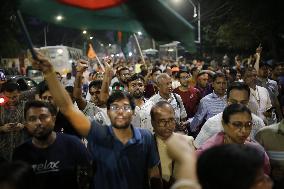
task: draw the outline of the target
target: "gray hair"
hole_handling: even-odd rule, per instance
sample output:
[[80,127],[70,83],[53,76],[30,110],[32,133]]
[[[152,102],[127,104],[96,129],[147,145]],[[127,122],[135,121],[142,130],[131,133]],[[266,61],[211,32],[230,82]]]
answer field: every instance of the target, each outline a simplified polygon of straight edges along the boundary
[[168,78],[172,78],[166,73],[162,73],[156,77],[156,83],[159,84],[160,80],[163,79]]

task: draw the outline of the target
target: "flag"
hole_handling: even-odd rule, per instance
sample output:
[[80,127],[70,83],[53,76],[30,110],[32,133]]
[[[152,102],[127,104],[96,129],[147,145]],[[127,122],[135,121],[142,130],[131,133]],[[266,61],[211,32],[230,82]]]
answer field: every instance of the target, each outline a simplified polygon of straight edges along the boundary
[[96,58],[97,55],[96,54],[93,48],[91,43],[89,43],[89,47],[87,53],[88,58],[92,59]]
[[128,0],[79,0],[81,1],[75,0],[56,0],[59,1],[61,3],[67,4],[72,6],[84,8],[94,10],[109,8],[113,7],[118,6],[123,3],[127,1]]

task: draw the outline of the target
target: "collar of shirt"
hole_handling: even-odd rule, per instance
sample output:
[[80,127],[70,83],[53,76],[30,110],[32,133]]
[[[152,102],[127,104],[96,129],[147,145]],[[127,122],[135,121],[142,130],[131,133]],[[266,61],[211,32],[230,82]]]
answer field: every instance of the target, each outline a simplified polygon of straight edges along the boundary
[[144,104],[140,107],[136,105],[135,108],[134,112],[140,111],[146,102],[147,101],[144,97],[143,102],[144,100]]
[[[142,142],[142,137],[139,129],[134,127],[131,125],[130,125],[133,135],[134,136],[130,139],[129,140],[126,144],[125,146],[129,146],[129,145]],[[111,125],[109,128],[109,131],[112,136],[112,137],[117,139],[117,138],[114,133],[113,128]]]
[[169,102],[170,103],[174,98],[173,93],[170,94],[170,98],[169,99],[165,99],[162,97],[161,96],[159,93],[160,92],[157,93],[158,97],[158,101],[156,102],[164,100],[165,101]]
[[212,98],[215,98],[226,99],[226,95],[225,95],[221,97],[218,96],[215,92],[214,90],[212,93]]

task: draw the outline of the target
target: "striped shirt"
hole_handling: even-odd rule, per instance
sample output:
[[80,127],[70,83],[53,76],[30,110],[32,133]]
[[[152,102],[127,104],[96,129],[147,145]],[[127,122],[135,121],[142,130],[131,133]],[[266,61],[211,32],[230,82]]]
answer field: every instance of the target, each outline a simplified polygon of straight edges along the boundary
[[200,100],[200,103],[197,111],[193,119],[190,124],[190,127],[192,131],[196,131],[201,124],[205,121],[223,111],[227,104],[226,98],[228,97],[225,95],[222,97],[220,97],[213,91],[211,94],[207,95]]

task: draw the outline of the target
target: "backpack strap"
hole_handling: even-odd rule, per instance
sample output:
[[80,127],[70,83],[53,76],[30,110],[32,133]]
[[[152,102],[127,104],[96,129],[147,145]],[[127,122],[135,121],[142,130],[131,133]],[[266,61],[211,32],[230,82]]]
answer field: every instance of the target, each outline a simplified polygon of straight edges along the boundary
[[177,97],[176,93],[173,93],[173,95],[177,103],[178,108],[181,110],[181,104]]

